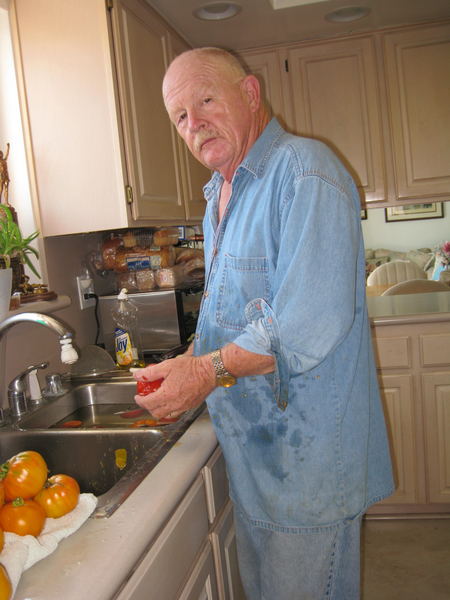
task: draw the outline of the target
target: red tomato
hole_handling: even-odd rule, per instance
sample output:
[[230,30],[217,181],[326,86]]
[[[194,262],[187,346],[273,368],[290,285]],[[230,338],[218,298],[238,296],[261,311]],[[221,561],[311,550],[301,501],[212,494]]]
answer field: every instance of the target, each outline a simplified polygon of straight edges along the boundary
[[4,567],[0,564],[0,600],[10,600],[12,593],[12,587],[8,576]]
[[49,478],[44,487],[34,498],[34,501],[38,503],[44,510],[47,517],[54,518],[58,518],[72,511],[77,505],[80,492],[79,486],[76,480],[69,476],[60,474]]
[[[161,385],[164,379],[159,379],[152,381],[137,381],[137,391],[138,395],[145,396],[157,390]],[[155,363],[153,363],[148,366],[151,366]]]
[[0,554],[3,549],[4,545],[4,533],[2,529],[0,527]]
[[3,505],[5,501],[5,491],[3,483],[3,481],[0,481],[0,509]]
[[0,526],[4,531],[14,533],[21,536],[30,535],[37,537],[42,531],[44,527],[46,519],[46,515],[44,510],[35,500],[27,499],[17,498],[11,502],[6,503],[0,510]]
[[130,426],[133,428],[148,427],[155,426],[157,425],[157,421],[150,419],[146,419],[148,420],[140,420],[135,422]]
[[29,499],[40,491],[44,485],[47,478],[48,471],[47,466],[43,458],[39,453],[32,451],[26,451],[18,454],[13,457],[1,466],[1,474],[0,476],[3,480],[5,495],[5,500],[9,502],[18,497]]
[[137,391],[138,395],[145,396],[157,390],[161,385],[164,380],[162,379],[151,381],[137,381]]

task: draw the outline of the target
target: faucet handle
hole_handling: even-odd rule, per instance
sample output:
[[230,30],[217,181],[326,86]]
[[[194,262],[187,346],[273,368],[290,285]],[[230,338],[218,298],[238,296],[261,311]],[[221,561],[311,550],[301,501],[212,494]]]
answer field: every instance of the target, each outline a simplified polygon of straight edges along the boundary
[[27,374],[37,369],[44,369],[48,367],[49,363],[48,362],[38,365],[29,367],[14,378],[9,385],[8,390],[8,399],[11,415],[18,417],[27,412],[26,393],[27,386],[26,385],[25,378]]

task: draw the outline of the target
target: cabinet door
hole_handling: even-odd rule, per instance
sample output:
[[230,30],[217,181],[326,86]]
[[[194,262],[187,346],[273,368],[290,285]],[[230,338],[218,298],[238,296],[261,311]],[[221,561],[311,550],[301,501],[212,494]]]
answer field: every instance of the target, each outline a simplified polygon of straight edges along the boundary
[[450,503],[450,371],[442,372],[422,374],[422,383],[425,414],[426,458],[428,481],[428,501],[432,503]]
[[260,84],[261,94],[261,100],[268,111],[270,117],[276,117],[281,125],[288,130],[287,125],[286,110],[283,104],[283,86],[287,84],[287,76],[283,79],[282,66],[283,59],[279,51],[249,51],[251,52],[237,52],[236,57],[245,69],[247,73],[254,75],[258,80]]
[[217,579],[217,584],[219,595],[219,600],[246,600],[239,573],[236,544],[232,501],[229,499],[225,509],[213,531],[210,535],[213,548]]
[[200,475],[190,489],[161,533],[150,548],[117,596],[115,600],[173,600],[177,595],[208,535],[208,523],[206,509],[205,491],[202,478]]
[[185,219],[179,149],[173,128],[164,106],[162,95],[162,82],[167,67],[168,47],[168,30],[153,13],[146,3],[140,0],[115,0],[112,11],[113,32],[118,78],[120,102],[128,177],[133,193],[132,211],[134,219]]
[[413,504],[417,503],[415,455],[413,409],[413,396],[412,375],[384,375],[379,377],[379,384],[385,415],[390,447],[395,483],[395,490],[394,494],[379,504]]
[[211,544],[207,541],[198,560],[195,565],[193,570],[187,582],[177,600],[218,600],[215,572]]
[[390,123],[393,146],[396,192],[399,200],[419,198],[442,197],[448,200],[450,193],[450,24],[385,34],[384,44],[390,115]]
[[[192,154],[183,139],[178,134],[172,124],[173,133],[181,160],[183,195],[186,214],[186,220],[196,221],[202,220],[206,209],[206,201],[204,197],[203,190],[204,185],[211,179],[212,172],[199,162]],[[170,48],[170,60],[172,60],[177,56],[189,48],[178,39],[171,35],[169,36]]]
[[334,151],[352,175],[358,187],[362,202],[384,201],[386,197],[378,96],[373,39],[369,37],[304,45],[289,50],[288,54],[295,133],[322,141]]

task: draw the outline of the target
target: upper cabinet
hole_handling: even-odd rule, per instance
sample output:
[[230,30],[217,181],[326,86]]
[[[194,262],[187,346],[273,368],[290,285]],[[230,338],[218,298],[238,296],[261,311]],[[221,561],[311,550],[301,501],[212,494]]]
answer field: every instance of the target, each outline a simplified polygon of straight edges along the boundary
[[323,141],[334,151],[352,175],[363,199],[367,202],[386,200],[383,164],[378,92],[373,41],[370,37],[363,37],[299,47],[288,50],[288,61],[292,87],[294,130],[300,135]]
[[105,0],[78,0],[74,3],[45,0],[11,0],[10,9],[25,133],[36,179],[34,199],[39,209],[41,234],[48,236],[167,223],[200,222],[204,212],[202,187],[210,177],[209,171],[194,161],[189,161],[165,110],[161,90],[163,77],[177,43],[182,44],[176,33],[142,0],[115,0],[109,11]]
[[394,158],[394,166],[396,193],[399,200],[404,200],[445,196],[450,198],[450,24],[389,33],[383,36],[391,130]]
[[362,205],[390,206],[427,200],[442,201],[450,199],[450,60],[450,24],[435,25],[419,26],[289,44],[283,46],[240,52],[238,58],[262,83],[263,97],[272,115],[276,116],[289,132],[323,141],[337,154],[354,178],[359,190]]

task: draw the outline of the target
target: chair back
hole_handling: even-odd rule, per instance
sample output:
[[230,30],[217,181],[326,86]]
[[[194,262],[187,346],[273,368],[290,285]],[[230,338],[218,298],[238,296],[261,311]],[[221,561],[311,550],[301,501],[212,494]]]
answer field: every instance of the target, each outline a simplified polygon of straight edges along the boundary
[[450,286],[438,281],[425,279],[414,279],[402,282],[395,285],[390,288],[381,295],[390,295],[413,294],[421,293],[440,292],[438,291],[450,292]]
[[412,279],[427,279],[427,273],[411,261],[398,260],[385,263],[376,268],[369,276],[367,280],[367,286],[380,285],[395,284]]

